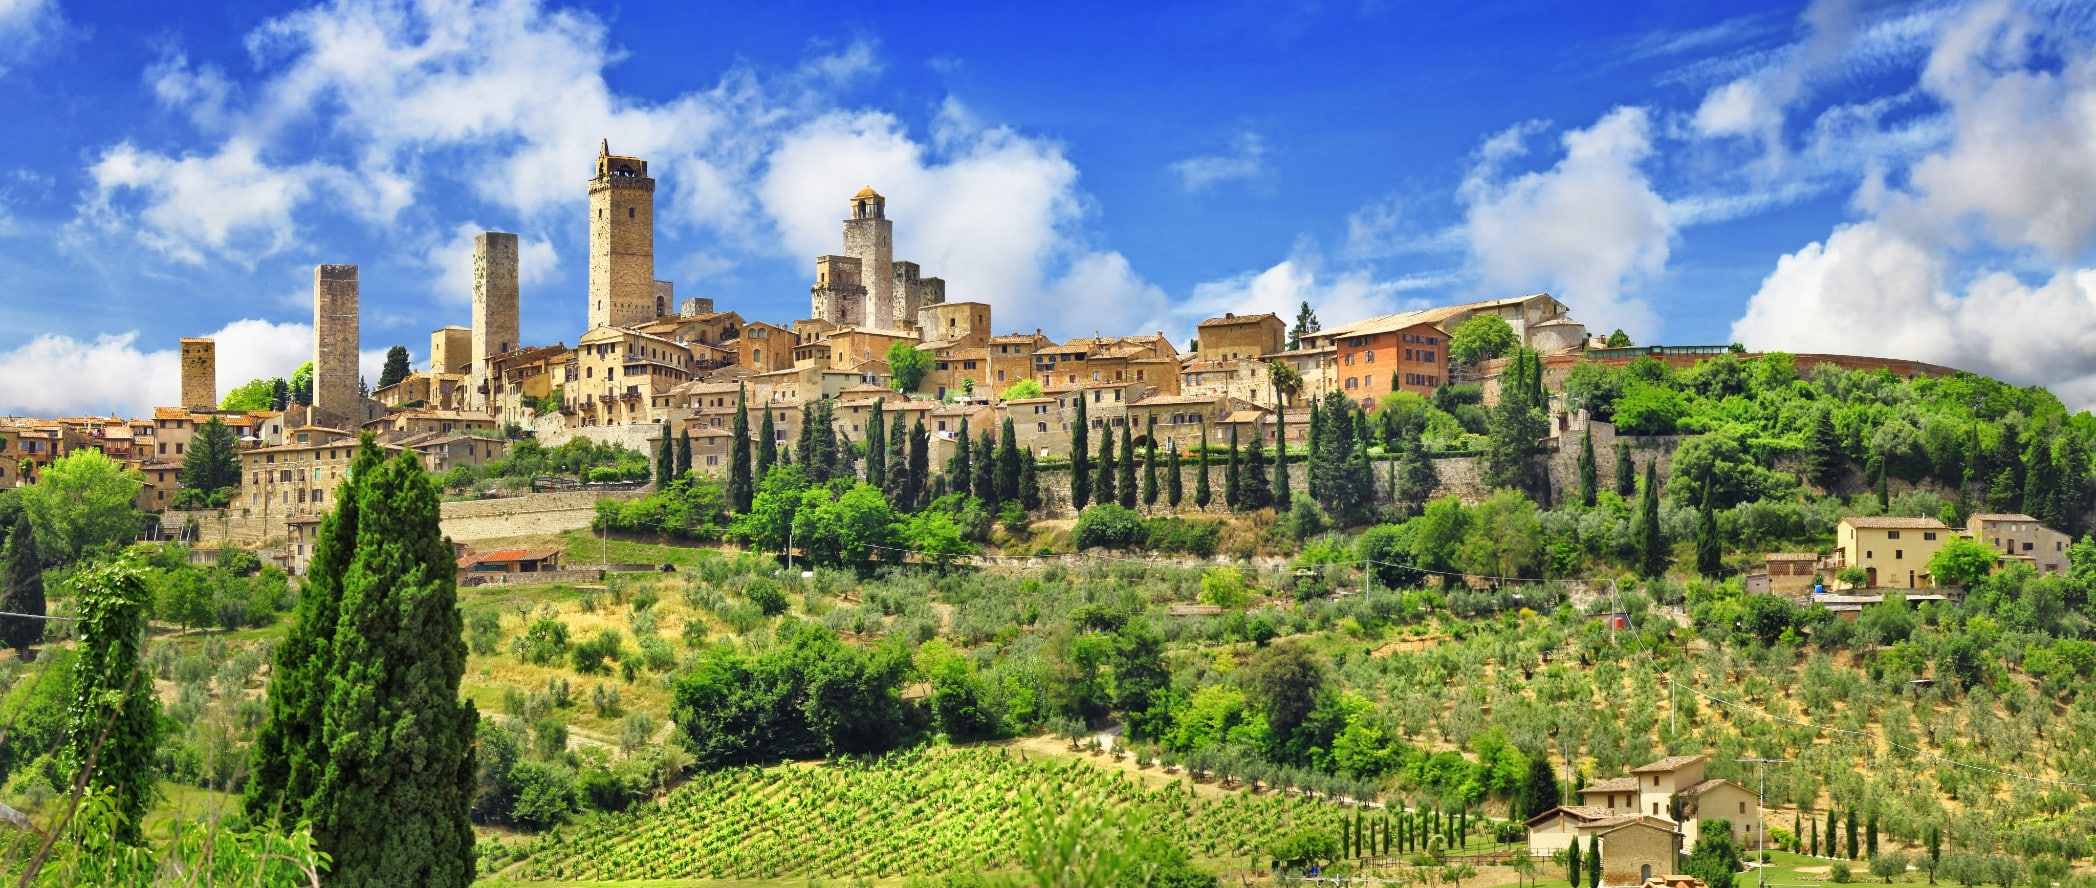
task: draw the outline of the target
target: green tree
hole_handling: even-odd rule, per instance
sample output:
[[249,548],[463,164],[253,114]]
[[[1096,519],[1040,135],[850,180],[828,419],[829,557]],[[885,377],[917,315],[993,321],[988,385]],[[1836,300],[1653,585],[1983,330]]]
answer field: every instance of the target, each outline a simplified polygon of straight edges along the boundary
[[757,448],[753,470],[753,479],[759,483],[769,475],[771,469],[778,463],[777,431],[775,426],[771,407],[767,404],[763,409],[763,419],[756,443]]
[[1598,493],[1598,466],[1593,443],[1591,426],[1582,435],[1582,447],[1578,464],[1578,471],[1580,488],[1580,502],[1583,507],[1592,508],[1596,506]]
[[1137,503],[1139,491],[1135,467],[1136,455],[1131,438],[1132,421],[1121,424],[1120,443],[1120,459],[1115,487],[1118,503],[1124,508],[1133,509]]
[[1235,510],[1241,507],[1242,499],[1242,481],[1239,463],[1240,455],[1240,445],[1237,427],[1232,425],[1227,462],[1225,467],[1224,502],[1228,508]]
[[[1518,349],[1502,377],[1499,403],[1491,411],[1487,441],[1487,481],[1494,486],[1514,487],[1532,493],[1540,492],[1540,463],[1537,457],[1549,432],[1547,401],[1542,382],[1540,356],[1532,350]],[[1497,317],[1480,315],[1495,321]]]
[[1714,577],[1722,571],[1721,543],[1711,489],[1711,485],[1705,485],[1696,532],[1696,555],[1698,572],[1707,577]]
[[410,375],[411,370],[408,350],[404,346],[394,345],[387,351],[378,387],[383,388],[399,383]]
[[1520,818],[1532,818],[1556,807],[1561,797],[1560,789],[1546,753],[1539,750],[1528,754],[1528,765],[1516,794],[1515,803]]
[[1991,574],[1999,560],[1998,554],[1987,545],[1964,537],[1952,537],[1931,557],[1928,567],[1931,578],[1940,585],[1953,586],[1970,589],[1983,578]]
[[[275,405],[277,388],[286,385],[282,379],[257,378],[230,390],[222,399],[218,406],[221,410],[239,412],[258,410],[283,409]],[[183,405],[190,407],[200,407],[209,405]]]
[[1582,869],[1583,863],[1581,850],[1575,836],[1574,840],[1569,845],[1566,850],[1566,860],[1567,878],[1570,888],[1584,888],[1582,877]]
[[149,670],[140,655],[147,623],[148,591],[138,559],[130,556],[85,567],[71,580],[78,608],[77,651],[72,676],[74,695],[67,712],[67,736],[59,757],[59,773],[84,775],[84,788],[88,798],[107,797],[113,808],[115,842],[135,846],[142,842],[141,827],[157,793],[154,761],[161,733],[161,714]]
[[945,468],[946,474],[953,485],[954,490],[965,495],[969,493],[974,477],[974,450],[971,437],[968,417],[962,416],[955,440],[954,451]]
[[973,464],[972,485],[974,496],[983,501],[988,511],[995,512],[1000,501],[998,478],[1001,470],[997,463],[998,449],[988,428],[980,432],[976,446]]
[[1146,441],[1144,447],[1144,464],[1142,480],[1141,500],[1146,509],[1154,508],[1161,492],[1158,483],[1157,449],[1155,445],[1155,424],[1154,415],[1148,421],[1146,432]]
[[1393,498],[1401,503],[1415,504],[1425,502],[1440,485],[1439,473],[1434,461],[1424,453],[1423,445],[1415,438],[1407,438],[1400,442],[1398,454],[1392,468],[1396,475],[1392,493]]
[[680,430],[677,441],[675,455],[674,477],[683,478],[690,473],[692,466],[692,448],[689,427]]
[[1510,325],[1503,319],[1493,314],[1480,313],[1471,316],[1450,333],[1449,352],[1452,360],[1459,365],[1472,365],[1503,356],[1519,346],[1520,341]]
[[1734,840],[1731,824],[1721,820],[1705,820],[1699,826],[1698,837],[1683,866],[1683,873],[1702,879],[1708,888],[1733,888],[1737,874],[1742,866],[1741,849]]
[[675,475],[675,450],[673,436],[669,433],[667,423],[658,424],[659,444],[654,465],[655,486],[658,491],[666,491]]
[[750,447],[750,431],[746,387],[739,381],[736,412],[732,423],[730,464],[727,496],[732,509],[739,514],[749,509],[754,492]]
[[900,509],[908,510],[914,507],[914,501],[907,496],[910,480],[910,431],[904,424],[904,414],[898,411],[891,422],[886,436],[887,454],[885,458],[885,475],[882,483],[891,501]]
[[1022,462],[1021,451],[1016,439],[1015,423],[1008,415],[1001,424],[996,458],[997,480],[996,501],[1001,502],[1017,501],[1021,499],[1022,476],[1024,469]]
[[1604,864],[1602,857],[1599,834],[1595,834],[1590,837],[1586,859],[1588,878],[1588,888],[1598,888],[1600,882]]
[[[330,884],[347,886],[438,885],[466,887],[475,877],[474,842],[469,813],[477,778],[472,751],[478,717],[472,705],[458,699],[467,653],[455,588],[455,558],[439,527],[439,491],[410,451],[382,463],[356,486],[354,550],[342,581],[337,628],[322,675],[328,676],[321,722],[325,769],[313,795],[303,800],[302,815],[311,821],[316,845],[332,857]],[[377,447],[367,434],[364,450]]]
[[1240,458],[1240,506],[1247,510],[1256,510],[1270,506],[1272,493],[1264,452],[1262,435],[1255,433],[1245,444],[1245,452]]
[[913,424],[909,444],[907,498],[912,509],[921,508],[928,499],[927,492],[931,486],[929,478],[929,436],[921,418]]
[[877,398],[871,407],[865,428],[866,472],[865,481],[885,490],[887,482],[887,428],[884,415],[885,398]]
[[[1865,852],[1867,856],[1874,859],[1878,856],[1878,820],[1876,812],[1872,812],[1867,816],[1865,831]],[[1904,873],[1904,865],[1899,870]]]
[[[0,567],[0,599],[0,611],[36,616],[47,614],[42,562],[37,549],[35,534],[27,521],[14,521],[8,532],[4,567]],[[28,661],[30,647],[43,637],[45,621],[28,617],[0,617],[0,643],[15,650],[19,661]]]
[[1180,507],[1184,494],[1184,486],[1182,474],[1183,466],[1182,456],[1176,445],[1176,438],[1170,442],[1166,468],[1165,495],[1168,506],[1175,511]]
[[1855,860],[1859,858],[1858,820],[1855,809],[1851,808],[1845,813],[1844,830],[1846,857],[1850,860]]
[[1660,519],[1657,459],[1647,461],[1636,529],[1639,575],[1647,579],[1663,576],[1671,559],[1671,553],[1664,540]]
[[1114,435],[1110,426],[1102,430],[1098,453],[1096,485],[1094,492],[1094,500],[1098,503],[1118,503],[1119,498],[1116,494],[1117,470],[1115,463],[1115,448]]
[[1081,511],[1091,500],[1092,486],[1089,447],[1089,425],[1084,391],[1080,389],[1073,396],[1076,402],[1075,420],[1072,426],[1070,451],[1071,471],[1071,492],[1072,508]]
[[1298,730],[1328,695],[1332,680],[1330,669],[1322,657],[1295,640],[1287,640],[1255,651],[1242,669],[1239,679],[1249,701],[1266,716],[1269,733],[1276,750],[1286,750],[1294,740]]
[[1290,474],[1288,463],[1285,430],[1280,436],[1275,447],[1272,481],[1272,491],[1269,498],[1277,512],[1285,512],[1291,507],[1292,495]]
[[1614,475],[1615,493],[1626,500],[1636,494],[1636,469],[1629,443],[1625,441],[1618,441],[1615,448],[1615,466]]
[[909,393],[918,391],[931,367],[932,361],[929,353],[916,347],[915,343],[907,341],[897,341],[890,346],[885,356],[889,366],[892,384],[898,392]]
[[290,377],[288,385],[290,399],[298,406],[310,406],[312,402],[312,395],[314,364],[309,360],[300,365]]
[[1289,331],[1286,347],[1289,351],[1299,350],[1303,337],[1321,331],[1321,325],[1307,301],[1302,301],[1296,317],[1296,321]]
[[1044,394],[1043,390],[1038,382],[1032,379],[1022,379],[1006,389],[1000,394],[1000,398],[1005,401],[1042,398]]
[[145,483],[142,473],[126,468],[98,450],[81,449],[45,465],[34,484],[14,492],[38,538],[38,548],[49,563],[64,564],[79,559],[98,548],[135,538],[143,521],[134,501]]
[[1374,488],[1365,457],[1366,442],[1359,437],[1358,406],[1342,392],[1333,392],[1326,395],[1320,409],[1317,439],[1308,472],[1318,480],[1313,497],[1338,527],[1356,526],[1366,521],[1372,508]]
[[[1202,430],[1202,442],[1196,454],[1194,503],[1197,508],[1205,510],[1212,500],[1206,429],[1204,424]],[[2096,558],[2092,558],[2089,563],[2096,564]],[[2091,543],[2092,549],[2096,549],[2096,543]]]
[[1171,674],[1164,661],[1165,640],[1153,625],[1143,618],[1136,618],[1126,623],[1116,632],[1111,657],[1113,703],[1128,725],[1131,736],[1140,739],[1157,738],[1172,724],[1171,701]]
[[1020,450],[1020,469],[1018,498],[1022,507],[1029,512],[1037,511],[1043,506],[1040,492],[1035,457],[1033,451],[1029,448]]
[[1613,331],[1611,335],[1606,339],[1605,344],[1607,348],[1630,348],[1633,344],[1631,338],[1620,328]]

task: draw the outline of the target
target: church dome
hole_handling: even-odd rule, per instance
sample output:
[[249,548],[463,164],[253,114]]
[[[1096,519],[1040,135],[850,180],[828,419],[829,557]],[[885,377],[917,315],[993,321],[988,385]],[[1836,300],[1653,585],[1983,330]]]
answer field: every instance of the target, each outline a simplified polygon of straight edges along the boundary
[[882,197],[869,186],[867,186],[854,195],[852,199],[857,200],[869,198],[877,198]]

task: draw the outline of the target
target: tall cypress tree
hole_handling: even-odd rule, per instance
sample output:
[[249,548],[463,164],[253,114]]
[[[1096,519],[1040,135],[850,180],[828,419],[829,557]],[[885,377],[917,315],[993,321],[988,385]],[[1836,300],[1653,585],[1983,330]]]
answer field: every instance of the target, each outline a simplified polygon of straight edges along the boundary
[[886,429],[883,412],[884,398],[876,398],[870,410],[866,428],[866,481],[877,487],[885,485],[887,476],[886,467],[887,462]]
[[767,404],[763,409],[764,415],[757,442],[756,462],[754,468],[754,484],[761,484],[778,460],[778,451],[776,439],[776,428],[771,407]]
[[659,435],[659,444],[655,466],[655,481],[657,490],[667,490],[671,481],[675,476],[675,450],[673,438],[666,423],[658,423]]
[[1647,461],[1644,488],[1641,494],[1638,528],[1639,574],[1646,578],[1656,578],[1663,575],[1670,559],[1663,537],[1659,516],[1659,496],[1656,469],[1657,459]]
[[1628,442],[1618,440],[1615,449],[1616,456],[1614,480],[1616,494],[1626,500],[1636,494],[1636,468]]
[[1817,410],[1807,441],[1803,465],[1803,473],[1808,480],[1824,489],[1829,489],[1838,481],[1845,461],[1841,448],[1841,443],[1832,418],[1832,407]]
[[[37,616],[45,615],[47,604],[40,557],[30,520],[22,519],[14,522],[7,539],[4,568],[0,568],[0,611]],[[45,621],[28,617],[0,617],[0,643],[15,650],[19,661],[28,661],[29,650],[43,635]]]
[[946,473],[953,490],[965,494],[969,493],[973,478],[973,445],[971,437],[968,417],[962,416],[956,438],[954,451],[945,468]]
[[1839,856],[1837,850],[1839,831],[1839,823],[1837,811],[1830,807],[1826,819],[1825,837],[1822,843],[1822,847],[1827,857],[1832,858]]
[[1284,432],[1277,435],[1272,476],[1272,488],[1269,498],[1276,511],[1285,511],[1290,508],[1292,500],[1291,483]]
[[1697,571],[1707,577],[1715,576],[1722,571],[1721,550],[1712,492],[1715,483],[1706,483],[1704,487],[1696,535]]
[[1113,432],[1110,426],[1103,429],[1101,434],[1095,480],[1094,501],[1098,503],[1112,503],[1117,501],[1116,488],[1117,475]]
[[692,467],[692,451],[691,440],[688,427],[680,430],[677,442],[675,456],[675,477],[681,478],[688,474]]
[[1241,459],[1240,498],[1242,507],[1248,510],[1260,509],[1271,505],[1272,491],[1267,471],[1263,445],[1263,434],[1255,433],[1245,444],[1245,452]]
[[997,447],[988,428],[979,433],[973,469],[972,484],[974,495],[983,501],[993,515],[999,504],[997,477],[1000,470],[996,463]]
[[367,435],[337,491],[334,509],[322,517],[298,601],[296,619],[277,648],[266,697],[268,712],[252,748],[252,774],[242,793],[247,815],[259,821],[273,818],[289,826],[308,816],[306,805],[316,794],[330,760],[323,733],[330,679],[328,671],[339,631],[344,581],[356,553],[364,487],[382,462],[372,437]]
[[129,845],[142,844],[142,825],[156,791],[153,764],[161,733],[161,713],[149,671],[139,655],[144,639],[151,594],[134,555],[86,568],[73,579],[79,618],[78,655],[73,667],[74,693],[65,717],[65,738],[59,752],[59,772],[70,776],[84,773],[86,793],[110,798],[114,804],[116,842]]
[[1155,424],[1154,415],[1149,418],[1146,429],[1146,442],[1144,448],[1144,462],[1141,497],[1143,505],[1147,508],[1154,508],[1160,494],[1157,474],[1157,449],[1155,445]]
[[474,838],[468,813],[476,786],[473,746],[478,718],[472,704],[458,699],[467,653],[455,586],[455,556],[439,528],[439,495],[435,484],[411,452],[381,463],[358,492],[355,550],[342,583],[338,630],[325,668],[329,681],[322,722],[327,767],[314,794],[303,804],[317,846],[332,856],[331,886],[469,885],[475,877]]
[[904,423],[904,415],[899,411],[893,418],[887,436],[887,454],[885,458],[886,473],[883,483],[889,499],[897,509],[911,509],[915,504],[908,494],[910,479],[910,434]]
[[1306,480],[1306,494],[1315,502],[1324,503],[1324,468],[1319,459],[1326,432],[1325,414],[1320,405],[1320,399],[1312,398],[1310,402],[1310,415],[1306,436],[1308,459],[1305,466]]
[[1237,428],[1234,424],[1231,430],[1228,458],[1225,470],[1224,501],[1226,507],[1235,510],[1241,508],[1242,498],[1239,458],[1239,438]]
[[1584,888],[1582,881],[1582,868],[1584,863],[1576,835],[1567,849],[1567,875],[1570,888]]
[[926,494],[931,485],[929,463],[929,435],[920,418],[914,425],[910,435],[908,463],[908,481],[906,487],[907,498],[911,509],[921,509],[928,500]]
[[1018,485],[1018,496],[1021,507],[1030,512],[1039,510],[1042,505],[1038,481],[1035,456],[1029,448],[1020,450],[1020,473]]
[[1846,813],[1844,827],[1845,847],[1847,859],[1854,860],[1858,859],[1859,844],[1857,816],[1855,811],[1852,807]]
[[1076,403],[1075,416],[1071,434],[1071,442],[1069,454],[1071,463],[1071,498],[1073,510],[1082,510],[1090,500],[1091,487],[1089,444],[1089,428],[1084,390],[1078,389],[1073,393]]
[[1579,457],[1578,470],[1580,489],[1580,502],[1584,507],[1591,508],[1596,507],[1598,494],[1598,466],[1593,442],[1591,425],[1583,432],[1582,449]]
[[1167,465],[1166,500],[1169,507],[1176,511],[1180,506],[1183,499],[1182,458],[1174,439],[1170,444]]
[[1586,870],[1588,878],[1588,888],[1599,888],[1604,864],[1602,857],[1600,841],[1600,835],[1597,833],[1590,836],[1586,861]]
[[1212,499],[1210,471],[1205,423],[1202,428],[1202,443],[1196,454],[1195,487],[1193,498],[1194,506],[1205,511]]
[[1136,505],[1139,491],[1137,485],[1135,466],[1136,453],[1132,445],[1131,434],[1132,418],[1122,422],[1120,436],[1120,460],[1116,482],[1116,489],[1119,506],[1131,509]]
[[1021,452],[1016,440],[1015,423],[1008,415],[1003,421],[1000,428],[996,461],[997,473],[997,499],[1001,502],[1021,500],[1021,479],[1023,472]]
[[738,394],[736,411],[733,419],[728,489],[727,494],[731,508],[738,514],[749,512],[754,494],[750,447],[751,433],[744,385],[738,382]]

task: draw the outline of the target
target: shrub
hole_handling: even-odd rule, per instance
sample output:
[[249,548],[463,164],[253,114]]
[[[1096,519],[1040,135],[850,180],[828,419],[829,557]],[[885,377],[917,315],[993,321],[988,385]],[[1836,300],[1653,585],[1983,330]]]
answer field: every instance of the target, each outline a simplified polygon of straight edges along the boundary
[[622,654],[621,636],[617,630],[607,628],[602,630],[593,638],[574,647],[572,651],[572,660],[574,671],[584,674],[599,674],[608,671],[607,661],[618,662]]
[[1114,549],[1132,549],[1141,545],[1148,539],[1142,518],[1135,511],[1110,503],[1102,503],[1087,507],[1080,514],[1074,530],[1074,542],[1079,549],[1103,548]]
[[557,662],[567,655],[569,644],[567,628],[564,622],[552,616],[542,616],[532,621],[516,643],[517,652],[521,660],[536,665],[549,665]]
[[1189,554],[1204,558],[1211,556],[1215,552],[1220,534],[1220,521],[1196,521],[1178,517],[1157,517],[1144,521],[1147,549],[1162,553]]
[[789,603],[786,595],[777,582],[768,578],[758,577],[752,578],[744,590],[744,597],[766,616],[775,616],[783,613],[788,609]]

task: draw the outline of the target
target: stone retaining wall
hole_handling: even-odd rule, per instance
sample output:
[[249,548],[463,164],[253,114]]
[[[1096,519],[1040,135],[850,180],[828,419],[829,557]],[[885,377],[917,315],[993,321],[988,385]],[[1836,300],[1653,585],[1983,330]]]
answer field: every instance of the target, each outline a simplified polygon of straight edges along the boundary
[[555,534],[590,526],[598,499],[630,500],[641,495],[642,491],[572,491],[480,500],[442,503],[441,529],[452,540],[464,541],[534,534]]

